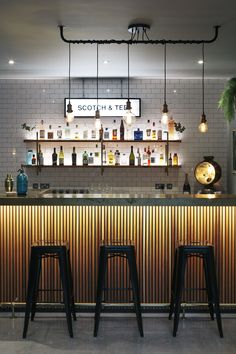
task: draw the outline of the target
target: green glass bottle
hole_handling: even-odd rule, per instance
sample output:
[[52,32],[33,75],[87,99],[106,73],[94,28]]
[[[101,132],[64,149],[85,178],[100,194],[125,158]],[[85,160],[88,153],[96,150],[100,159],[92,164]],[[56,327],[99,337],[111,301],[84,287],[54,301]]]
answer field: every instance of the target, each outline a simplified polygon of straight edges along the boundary
[[129,157],[129,164],[130,166],[134,166],[135,164],[135,158],[133,150],[133,146],[131,146],[131,151]]

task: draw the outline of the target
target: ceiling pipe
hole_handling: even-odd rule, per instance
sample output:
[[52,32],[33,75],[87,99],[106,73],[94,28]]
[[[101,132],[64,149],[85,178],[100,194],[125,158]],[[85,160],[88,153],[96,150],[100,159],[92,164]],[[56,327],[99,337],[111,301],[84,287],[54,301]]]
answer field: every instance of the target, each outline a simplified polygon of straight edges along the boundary
[[116,40],[112,39],[108,40],[72,40],[66,39],[64,36],[64,27],[65,26],[61,25],[59,27],[60,31],[60,35],[62,40],[67,43],[76,44],[153,44],[151,45],[158,44],[203,44],[203,43],[207,44],[215,42],[218,37],[219,29],[221,26],[217,25],[213,27],[215,31],[214,36],[213,38],[208,40],[204,39],[200,40],[169,40],[165,39],[157,40],[131,40],[133,39],[127,40]]

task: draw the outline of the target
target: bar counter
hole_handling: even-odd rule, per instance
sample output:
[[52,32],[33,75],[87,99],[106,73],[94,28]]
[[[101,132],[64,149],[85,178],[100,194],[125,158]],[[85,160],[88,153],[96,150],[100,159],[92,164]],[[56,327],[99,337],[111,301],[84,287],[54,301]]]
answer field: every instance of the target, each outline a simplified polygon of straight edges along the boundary
[[[55,195],[45,192],[30,191],[26,198],[0,193],[0,302],[24,302],[29,264],[30,246],[37,240],[53,241],[64,240],[68,241],[70,247],[75,297],[76,303],[94,303],[97,277],[99,246],[101,241],[108,242],[113,239],[123,242],[131,239],[135,245],[142,303],[168,303],[170,299],[171,278],[175,248],[181,240],[199,242],[207,241],[214,244],[221,303],[236,304],[236,235],[236,195],[191,195],[133,194],[65,194]],[[107,279],[110,287],[117,285],[121,287],[128,285],[128,276],[126,266],[123,260],[113,260],[114,264],[109,265]],[[191,259],[186,277],[188,287],[204,287],[204,277],[199,263]],[[42,274],[42,287],[59,287],[59,281],[54,263],[49,263],[46,259]],[[129,300],[129,292],[122,293],[118,289],[106,297],[109,302]],[[186,292],[185,301],[207,301],[204,292]],[[60,301],[60,292],[40,294],[40,301]]]

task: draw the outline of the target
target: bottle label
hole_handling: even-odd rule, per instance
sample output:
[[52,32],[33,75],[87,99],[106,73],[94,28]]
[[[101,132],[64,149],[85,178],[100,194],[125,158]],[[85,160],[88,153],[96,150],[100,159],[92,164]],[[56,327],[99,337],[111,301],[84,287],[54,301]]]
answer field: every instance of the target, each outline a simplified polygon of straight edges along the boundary
[[41,129],[39,132],[39,135],[40,139],[44,139],[45,137],[45,130]]

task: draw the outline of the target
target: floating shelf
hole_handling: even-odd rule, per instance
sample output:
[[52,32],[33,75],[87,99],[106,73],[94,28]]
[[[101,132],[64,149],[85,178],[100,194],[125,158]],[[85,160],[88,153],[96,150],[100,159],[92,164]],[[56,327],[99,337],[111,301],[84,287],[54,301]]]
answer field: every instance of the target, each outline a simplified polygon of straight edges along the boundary
[[[40,140],[32,139],[24,139],[24,142],[34,142],[34,143],[38,142],[39,144],[44,143],[54,142],[55,143],[65,143],[63,142],[72,143],[101,143],[101,142],[100,140],[94,140],[96,139],[89,140],[69,139],[44,139]],[[102,143],[167,143],[167,140],[103,140]],[[168,140],[169,143],[181,143],[182,140]]]
[[65,165],[61,166],[57,165],[58,166],[46,165],[24,165],[23,163],[22,167],[29,168],[168,168],[166,167],[175,169],[180,168],[181,168],[181,165],[175,166],[159,166],[155,165],[147,166],[136,166],[122,165],[116,166],[102,165],[87,165],[89,166],[78,165],[74,166],[70,165]]

